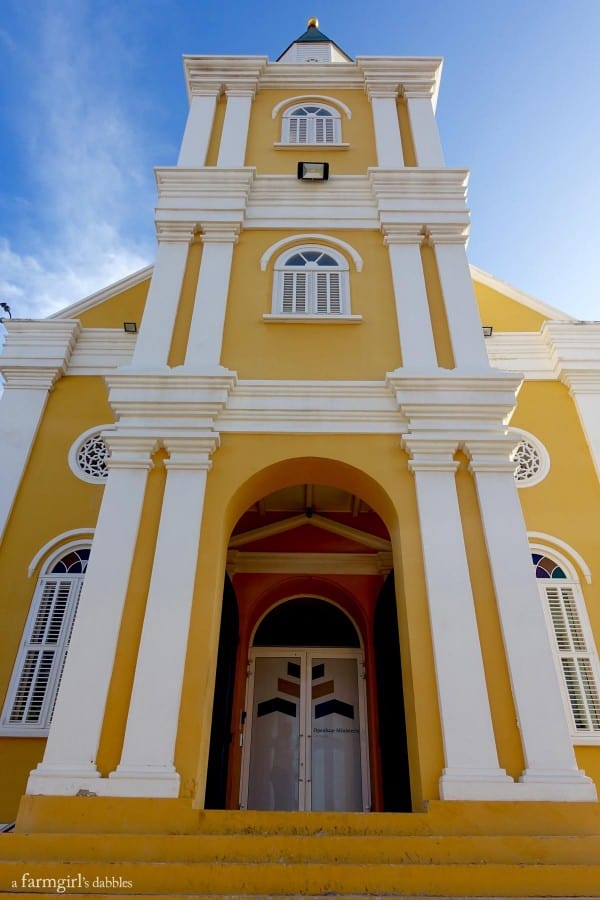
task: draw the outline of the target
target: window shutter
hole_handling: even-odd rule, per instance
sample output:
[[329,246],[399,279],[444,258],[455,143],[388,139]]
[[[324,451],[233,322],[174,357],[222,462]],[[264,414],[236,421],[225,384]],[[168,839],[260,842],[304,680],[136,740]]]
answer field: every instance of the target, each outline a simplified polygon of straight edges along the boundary
[[285,314],[306,313],[306,274],[302,272],[283,272],[283,284],[281,306],[281,312]]
[[340,273],[335,272],[323,273],[319,272],[316,277],[317,283],[316,295],[317,293],[316,311],[320,314],[340,314],[342,311]]
[[554,584],[542,586],[554,632],[555,644],[576,730],[581,731],[600,731],[600,695],[592,664],[591,649],[587,644],[585,635],[578,609],[574,588],[568,585],[560,586]]
[[305,273],[295,273],[295,287],[294,308],[294,312],[302,314],[307,312],[307,277]]
[[289,143],[307,143],[308,137],[308,116],[293,116],[289,118]]
[[[57,684],[64,664],[65,650],[69,639],[77,603],[83,582],[83,577],[61,579],[46,577],[40,583],[41,594],[36,615],[22,648],[18,679],[7,723],[14,724],[43,725],[48,724],[54,703]],[[50,698],[52,702],[51,710],[47,709]]]

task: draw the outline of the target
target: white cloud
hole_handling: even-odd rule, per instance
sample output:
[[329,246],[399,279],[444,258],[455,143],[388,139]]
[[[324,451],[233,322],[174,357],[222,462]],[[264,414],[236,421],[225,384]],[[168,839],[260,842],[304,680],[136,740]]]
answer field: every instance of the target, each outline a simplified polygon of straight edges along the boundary
[[27,49],[23,48],[20,66],[26,96],[18,122],[34,200],[23,213],[18,234],[0,238],[0,298],[11,305],[14,317],[42,317],[91,293],[151,262],[154,254],[151,213],[154,191],[150,162],[143,137],[147,124],[140,120],[132,94],[132,57],[121,41],[113,13],[102,19],[88,0],[65,0],[58,10],[52,2],[41,5],[40,14],[32,28],[40,30]]

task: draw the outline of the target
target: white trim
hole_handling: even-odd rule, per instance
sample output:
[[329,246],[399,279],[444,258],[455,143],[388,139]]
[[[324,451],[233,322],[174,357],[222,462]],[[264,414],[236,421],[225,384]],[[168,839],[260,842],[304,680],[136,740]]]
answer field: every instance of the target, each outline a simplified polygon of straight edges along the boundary
[[325,101],[334,105],[344,112],[347,118],[351,120],[352,114],[348,106],[341,101],[328,95],[312,94],[304,94],[286,98],[275,105],[272,111],[272,118],[275,119],[281,109],[288,105],[306,105],[298,101],[306,101],[311,102],[317,100]]
[[308,314],[295,314],[290,315],[286,314],[269,313],[262,316],[263,320],[268,323],[319,324],[360,324],[363,320],[362,315],[319,314],[310,315]]
[[81,480],[96,485],[104,485],[107,480],[93,477],[84,472],[79,466],[77,462],[77,455],[80,448],[88,439],[107,430],[114,431],[116,427],[114,423],[109,423],[96,426],[89,429],[80,435],[72,444],[68,452],[68,463],[71,470],[76,477]]
[[531,549],[557,558],[556,559],[566,571],[570,573],[570,580],[578,581],[579,580],[576,572],[573,567],[571,560],[561,554],[554,548],[558,547],[565,551],[579,567],[587,583],[591,585],[592,581],[591,570],[581,555],[570,545],[564,541],[554,536],[545,533],[534,531],[528,531],[527,534],[530,544]]
[[298,249],[302,248],[302,242],[319,240],[325,242],[326,245],[331,245],[343,249],[352,259],[358,272],[362,272],[363,260],[359,253],[349,244],[339,238],[333,236],[320,233],[301,233],[284,238],[271,245],[263,254],[260,260],[260,265],[261,271],[265,271],[270,260],[277,251],[282,248],[292,244],[298,244]]
[[230,576],[241,573],[327,574],[356,574],[376,576],[389,574],[393,567],[391,550],[372,553],[350,553],[340,552],[336,553],[282,552],[247,552],[229,549],[227,556],[227,571]]
[[470,269],[473,280],[489,287],[507,297],[533,310],[548,319],[573,322],[578,321],[565,312],[542,301],[514,287],[472,264]]
[[[55,561],[55,556],[58,557],[68,550],[74,549],[84,543],[91,543],[95,530],[94,526],[87,528],[79,528],[66,531],[48,541],[34,556],[31,561],[28,568],[28,577],[31,577],[43,558],[56,548],[55,553],[44,562],[44,568],[46,568]],[[65,544],[60,543],[69,538],[78,538],[78,540],[73,540]]]
[[307,142],[301,143],[280,142],[282,141],[273,143],[273,147],[277,150],[295,150],[297,153],[299,148],[306,149],[315,149],[320,150],[324,148],[328,151],[341,150],[346,150],[350,148],[350,143],[346,142],[326,143],[311,143]]
[[105,301],[151,278],[153,271],[153,266],[149,265],[121,279],[75,303],[70,305],[47,317],[47,319],[65,319],[74,318]]
[[550,470],[550,457],[546,448],[539,439],[533,434],[523,429],[511,426],[508,430],[509,435],[515,434],[532,445],[537,452],[539,457],[540,465],[539,471],[525,481],[520,481],[515,478],[515,482],[518,489],[523,489],[535,486],[541,482],[548,474]]

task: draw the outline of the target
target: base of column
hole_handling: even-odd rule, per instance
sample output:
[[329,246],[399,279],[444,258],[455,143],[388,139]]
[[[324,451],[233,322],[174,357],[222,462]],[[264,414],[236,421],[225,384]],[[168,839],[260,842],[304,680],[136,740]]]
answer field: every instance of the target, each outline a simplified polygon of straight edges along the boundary
[[62,766],[40,763],[36,769],[31,772],[27,783],[26,794],[31,795],[44,795],[73,796],[79,793],[97,793],[97,785],[102,780],[99,772],[93,765],[79,766]]
[[527,768],[519,778],[519,785],[528,795],[527,799],[538,800],[577,802],[589,802],[598,800],[595,783],[587,776],[583,770],[568,771],[562,770],[550,770]]
[[135,797],[174,798],[179,797],[180,777],[174,767],[146,766],[137,768],[135,767],[119,766],[114,772],[110,773],[106,787],[101,793],[112,796]]
[[493,800],[514,799],[507,796],[507,790],[514,787],[514,780],[501,768],[485,769],[457,769],[445,768],[439,781],[440,799],[445,800]]

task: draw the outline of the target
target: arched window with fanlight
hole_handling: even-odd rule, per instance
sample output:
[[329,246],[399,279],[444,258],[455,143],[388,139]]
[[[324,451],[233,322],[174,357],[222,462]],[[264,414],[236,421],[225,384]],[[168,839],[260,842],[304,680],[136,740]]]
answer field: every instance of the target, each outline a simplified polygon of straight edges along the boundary
[[39,577],[14,668],[1,720],[2,732],[36,736],[46,735],[49,728],[65,661],[73,624],[89,558],[90,548],[86,546],[71,549],[57,558],[56,553]]
[[339,112],[334,108],[320,104],[306,104],[294,106],[284,112],[282,119],[282,143],[289,144],[337,144],[341,142],[341,118]]
[[568,713],[572,734],[576,740],[600,740],[600,673],[597,654],[579,581],[575,573],[566,565],[543,552],[533,552],[532,556],[537,582],[544,605],[547,624],[552,643],[556,663],[561,679],[566,708]]
[[273,313],[277,315],[292,316],[316,316],[331,317],[347,315],[350,311],[349,296],[348,263],[341,254],[327,247],[312,245],[292,249],[287,251],[279,257],[275,265],[275,272],[273,302]]

